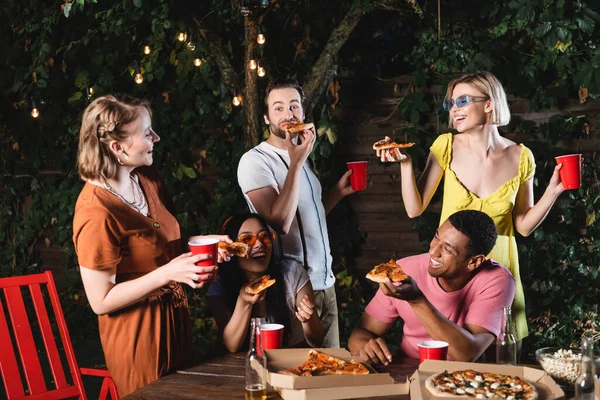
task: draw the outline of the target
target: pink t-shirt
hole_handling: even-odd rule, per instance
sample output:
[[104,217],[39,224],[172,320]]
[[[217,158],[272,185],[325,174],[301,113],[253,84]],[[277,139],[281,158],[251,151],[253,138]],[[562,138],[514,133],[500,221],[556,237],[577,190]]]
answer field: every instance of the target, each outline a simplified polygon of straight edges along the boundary
[[[500,330],[502,314],[502,306],[511,304],[513,300],[515,291],[515,280],[506,268],[495,262],[490,260],[478,268],[479,272],[470,280],[464,288],[453,292],[445,292],[440,286],[435,278],[430,276],[428,272],[429,254],[424,254],[405,258],[398,261],[405,273],[413,278],[424,295],[439,312],[451,321],[462,327],[466,324],[471,324],[481,326],[497,336]],[[404,322],[403,337],[400,349],[407,358],[419,358],[417,342],[433,339],[420,321],[408,302],[387,296],[378,290],[375,296],[368,305],[364,311],[377,320],[386,323],[393,323],[399,316]]]

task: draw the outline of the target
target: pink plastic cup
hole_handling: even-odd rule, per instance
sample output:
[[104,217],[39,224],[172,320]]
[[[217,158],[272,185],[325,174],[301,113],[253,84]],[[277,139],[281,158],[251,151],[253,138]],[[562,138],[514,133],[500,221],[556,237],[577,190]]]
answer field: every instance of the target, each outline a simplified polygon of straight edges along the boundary
[[562,184],[565,190],[577,189],[581,187],[582,167],[582,163],[583,159],[581,154],[572,154],[556,157],[557,164],[562,164],[562,168],[559,172]]
[[278,349],[282,348],[283,341],[284,325],[278,324],[272,324],[261,324],[260,328],[261,330],[261,334],[262,346],[263,350]]
[[368,168],[368,161],[356,161],[354,162],[348,162],[347,165],[348,169],[353,171],[350,177],[350,181],[353,191],[359,191],[366,190],[367,186]]
[[424,341],[418,342],[418,346],[420,358],[420,363],[427,359],[436,360],[447,360],[447,355],[449,343],[442,341],[430,340],[428,341]]
[[[195,265],[200,266],[211,266],[217,264],[218,256],[218,246],[219,240],[210,238],[201,238],[203,239],[198,239],[188,242],[189,248],[193,255],[200,254],[209,254],[213,257],[208,259],[197,262]],[[205,282],[213,282],[216,278],[216,272],[213,272],[208,279],[204,280],[199,280]]]

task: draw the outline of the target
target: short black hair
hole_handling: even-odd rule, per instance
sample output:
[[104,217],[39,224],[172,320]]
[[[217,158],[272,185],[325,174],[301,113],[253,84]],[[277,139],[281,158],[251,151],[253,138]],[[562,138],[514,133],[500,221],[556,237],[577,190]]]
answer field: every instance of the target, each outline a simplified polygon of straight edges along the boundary
[[274,90],[280,89],[291,88],[297,90],[300,95],[301,100],[301,104],[304,110],[306,97],[302,88],[296,81],[290,80],[274,80],[269,83],[265,90],[264,103],[264,115],[268,115],[268,98],[270,94]]
[[455,229],[459,231],[469,238],[469,243],[467,248],[469,257],[481,254],[485,256],[491,251],[495,244],[498,236],[496,227],[491,217],[481,211],[471,210],[461,210],[451,215],[448,219]]

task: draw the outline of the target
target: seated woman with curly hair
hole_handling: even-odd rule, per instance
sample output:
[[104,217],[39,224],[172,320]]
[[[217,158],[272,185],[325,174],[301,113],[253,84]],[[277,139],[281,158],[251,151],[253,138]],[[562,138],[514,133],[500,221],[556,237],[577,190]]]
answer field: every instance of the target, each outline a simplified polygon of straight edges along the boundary
[[[270,232],[267,223],[258,214],[246,213],[235,215],[226,221],[222,230],[232,238],[249,245],[248,258],[233,257],[220,265],[217,280],[209,287],[208,302],[216,321],[220,335],[226,348],[231,352],[236,352],[247,345],[247,334],[251,317],[265,317],[269,323],[278,323],[284,325],[283,347],[321,346],[324,336],[324,330],[316,312],[312,296],[313,290],[307,273],[299,263],[288,259],[278,260],[273,257],[274,233]],[[251,281],[266,274],[276,281],[274,285],[255,295],[247,293],[245,289]]]

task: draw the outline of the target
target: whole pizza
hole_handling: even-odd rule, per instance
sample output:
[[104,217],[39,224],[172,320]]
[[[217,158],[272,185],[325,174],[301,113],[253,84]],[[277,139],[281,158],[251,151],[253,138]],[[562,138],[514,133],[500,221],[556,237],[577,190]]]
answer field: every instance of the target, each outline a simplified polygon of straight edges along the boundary
[[533,385],[516,376],[491,373],[483,373],[472,370],[462,370],[451,372],[446,371],[431,376],[426,380],[425,385],[428,391],[433,395],[439,397],[474,398],[478,399],[507,400],[533,400],[538,399],[538,393]]

